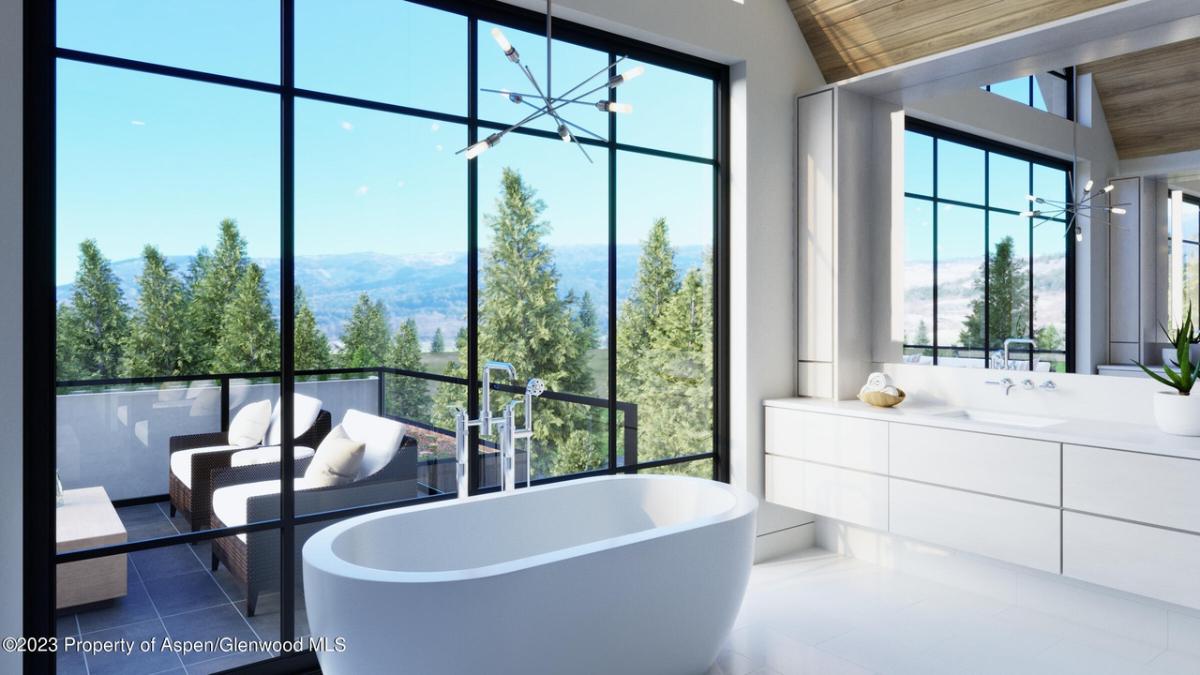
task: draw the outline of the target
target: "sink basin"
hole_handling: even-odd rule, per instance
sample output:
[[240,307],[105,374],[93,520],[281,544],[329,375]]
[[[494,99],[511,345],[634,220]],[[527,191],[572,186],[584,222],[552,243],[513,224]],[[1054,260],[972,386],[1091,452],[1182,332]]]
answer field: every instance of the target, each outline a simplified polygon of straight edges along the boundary
[[955,409],[934,414],[938,416],[966,419],[982,423],[1030,428],[1042,428],[1064,423],[1066,420],[1045,417],[971,409]]

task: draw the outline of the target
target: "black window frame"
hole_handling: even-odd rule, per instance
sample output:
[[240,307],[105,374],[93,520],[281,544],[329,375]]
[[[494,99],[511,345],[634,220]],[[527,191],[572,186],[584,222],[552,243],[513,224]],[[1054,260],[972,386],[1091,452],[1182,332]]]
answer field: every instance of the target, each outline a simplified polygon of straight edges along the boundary
[[[1182,235],[1182,222],[1176,227],[1175,231],[1180,233],[1181,242],[1184,247],[1191,246],[1196,247],[1198,257],[1200,257],[1200,240],[1194,240],[1188,239]],[[1200,208],[1200,197],[1180,190],[1182,202]],[[1193,312],[1200,312],[1200,297],[1197,297],[1196,303],[1192,303]],[[1168,233],[1167,250],[1169,256],[1171,248],[1172,235]],[[1185,305],[1192,300],[1186,297],[1187,290],[1185,287]]]
[[[988,315],[988,267],[991,255],[990,227],[990,212],[997,212],[1019,216],[1020,212],[991,205],[988,155],[995,154],[1030,162],[1029,193],[1034,194],[1032,166],[1036,164],[1065,171],[1063,200],[1069,201],[1074,172],[1072,162],[949,127],[906,114],[904,130],[932,138],[931,195],[925,195],[904,190],[904,199],[917,199],[931,205],[932,249],[932,342],[928,346],[902,342],[902,350],[927,350],[931,353],[934,365],[939,365],[940,350],[956,348],[975,351],[975,347],[941,347],[938,338],[938,205],[947,204],[983,211],[984,217],[983,258],[984,264],[984,343],[982,347],[984,368],[990,368],[990,328]],[[984,151],[984,203],[980,204],[938,197],[938,143],[939,139]],[[1065,349],[1060,351],[1021,349],[1015,353],[1029,354],[1029,368],[1034,368],[1033,355],[1039,353],[1063,353],[1067,372],[1075,372],[1075,276],[1076,252],[1072,234],[1068,232],[1065,219],[1062,225],[1066,256]],[[1037,218],[1026,218],[1029,222],[1029,276],[1030,337],[1035,335],[1033,229]],[[1058,220],[1042,222],[1041,227],[1054,227]]]
[[[1064,118],[1070,121],[1075,121],[1075,86],[1074,67],[1066,67],[1061,72],[1054,70],[1046,71],[1044,73],[1066,82],[1066,108]],[[1019,101],[1009,98],[1015,102],[1037,109],[1034,103],[1034,89],[1036,85],[1036,75],[1027,75],[1027,97],[1025,101]],[[982,89],[992,94],[992,84],[985,84]],[[1042,112],[1055,113],[1043,110]],[[996,94],[1004,98],[1008,97]]]
[[[467,17],[468,107],[464,116],[302,89],[295,86],[295,0],[279,0],[280,78],[277,84],[63,48],[56,45],[56,1],[24,0],[24,19],[23,260],[24,371],[22,378],[25,425],[23,437],[23,621],[25,636],[55,636],[55,565],[271,529],[280,531],[280,638],[295,638],[294,535],[297,526],[342,519],[379,510],[448,499],[450,494],[365,505],[331,512],[296,514],[293,508],[294,448],[291,408],[296,379],[293,348],[295,230],[294,207],[295,100],[307,99],[466,125],[470,143],[508,123],[478,117],[478,25],[482,20],[544,36],[546,15],[493,0],[405,0]],[[281,368],[278,374],[283,405],[280,518],[240,526],[179,534],[57,554],[55,550],[55,452],[55,424],[29,424],[38,415],[53,415],[58,385],[55,380],[55,235],[56,65],[61,59],[276,94],[280,102],[280,252],[281,256],[280,307]],[[604,470],[542,479],[536,485],[592,475],[627,473],[711,459],[713,480],[730,481],[729,437],[729,66],[561,19],[554,18],[554,39],[607,52],[610,59],[618,54],[712,80],[712,157],[701,157],[618,142],[615,116],[610,116],[606,141],[580,138],[580,142],[608,152],[609,251],[608,294],[610,359],[608,364],[609,464]],[[619,151],[705,164],[712,167],[714,352],[712,448],[697,454],[628,465],[617,465],[616,311],[617,159]],[[478,275],[480,218],[477,162],[464,162],[467,174],[468,282],[468,408],[472,414],[478,413],[480,381],[478,370]],[[257,662],[245,672],[282,672],[317,667],[314,654],[306,653]],[[53,673],[57,665],[54,653],[28,652],[23,659],[26,672]],[[473,494],[497,491],[496,487],[480,488],[479,451],[472,455]],[[554,132],[519,128],[514,133],[559,140]],[[477,434],[473,429],[471,446],[478,448]]]

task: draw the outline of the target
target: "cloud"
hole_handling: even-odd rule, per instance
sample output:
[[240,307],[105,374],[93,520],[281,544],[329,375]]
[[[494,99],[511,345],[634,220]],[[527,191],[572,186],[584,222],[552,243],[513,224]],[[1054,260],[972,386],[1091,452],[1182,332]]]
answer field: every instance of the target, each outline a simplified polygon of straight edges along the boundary
[[340,126],[343,130],[348,131],[353,131],[354,125],[350,122],[344,120],[340,122]]
[[443,145],[439,144],[437,144],[436,146],[435,144],[435,149],[438,153],[439,152],[443,151]]
[[360,197],[365,196],[368,192],[370,188],[366,185],[360,185],[355,191],[355,195]]
[[431,124],[431,131],[436,132],[440,130],[440,124],[436,122],[435,122]]
[[142,120],[138,120],[136,119],[130,121],[130,124],[134,126],[145,126],[146,123]]
[[401,188],[405,187],[405,181],[400,179],[397,183],[397,187]]

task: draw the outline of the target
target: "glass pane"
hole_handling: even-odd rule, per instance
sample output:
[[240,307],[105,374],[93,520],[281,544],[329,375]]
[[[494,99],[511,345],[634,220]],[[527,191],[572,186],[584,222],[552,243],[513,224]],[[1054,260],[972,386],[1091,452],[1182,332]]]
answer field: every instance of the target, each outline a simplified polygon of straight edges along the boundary
[[1184,305],[1185,309],[1190,305],[1192,309],[1193,323],[1200,317],[1200,265],[1200,246],[1186,242],[1183,247]]
[[950,205],[940,205],[938,213],[938,302],[937,337],[939,345],[983,348],[983,331],[984,273],[983,257],[986,246],[984,239],[984,210]]
[[[712,168],[705,165],[627,153],[619,154],[617,194],[621,196],[617,231],[618,301],[618,400],[637,414],[636,459],[643,462],[708,452],[712,447],[712,344],[713,336],[711,248],[713,243]],[[626,462],[631,461],[632,451],[625,447]]]
[[1068,97],[1068,81],[1066,77],[1060,77],[1051,73],[1043,73],[1034,76],[1034,96],[1033,107],[1063,117],[1067,117]]
[[[990,215],[989,231],[988,336],[988,344],[992,350],[1001,349],[1005,338],[1030,337],[1030,246],[1030,219],[992,211]],[[977,313],[968,318],[968,323],[982,316]],[[1046,227],[1057,227],[1052,223],[1048,223]]]
[[[1073,243],[1073,235],[1065,234],[1065,223],[1047,222],[1034,227],[1034,256],[1032,264],[1034,299],[1034,336],[1039,350],[1047,352],[1064,352],[1066,348],[1067,302],[1067,269],[1066,262],[1068,241]],[[1039,368],[1056,369],[1059,361],[1065,362],[1065,355],[1042,353],[1038,355]],[[1054,363],[1044,367],[1042,363]]]
[[904,188],[906,192],[928,196],[933,196],[933,137],[906,130],[904,142],[905,163]]
[[[516,134],[479,159],[480,248],[479,361],[498,359],[515,365],[518,389],[492,396],[495,414],[518,393],[529,378],[542,378],[550,391],[587,396],[587,404],[569,405],[544,397],[534,403],[535,425],[534,478],[607,464],[608,274],[607,155],[593,151],[594,164],[582,160],[577,149],[560,142]],[[494,381],[509,385],[502,376]]]
[[[169,495],[177,513],[175,525],[185,531],[211,527],[217,517],[248,517],[217,513],[210,489],[218,482],[240,482],[251,463],[262,480],[278,477],[278,448],[247,450],[270,439],[268,428],[279,391],[271,374],[279,370],[278,292],[279,210],[279,105],[277,97],[262,93],[65,61],[58,65],[57,188],[58,378],[78,385],[60,388],[57,411],[57,467],[65,488],[89,490],[99,508],[108,501]],[[222,388],[213,375],[223,373],[263,373],[263,377],[231,382],[227,393],[233,422],[248,403],[262,402],[246,414],[247,424],[236,437],[222,430]],[[159,523],[143,528],[128,524],[132,538],[154,537],[165,529]],[[165,385],[130,386],[128,378],[176,377]]]
[[697,460],[640,470],[639,474],[692,476],[701,478],[712,479],[714,460],[710,459]]
[[[994,153],[989,153],[989,205],[994,208],[999,208],[1019,212],[1038,207],[1031,207],[1027,198],[1030,193],[1030,166],[1029,162]],[[1035,193],[1035,196],[1053,199],[1062,199],[1060,194],[1047,195]]]
[[1001,96],[1025,105],[1030,105],[1030,80],[1028,76],[1025,76],[997,83],[990,85],[990,91],[994,94]]
[[[61,646],[56,661],[58,673],[121,673],[216,672],[270,658],[276,654],[256,649],[232,652],[222,648],[222,641],[271,641],[279,639],[278,531],[267,531],[199,543],[171,546],[57,565],[57,633]],[[134,644],[131,652],[116,650],[82,652],[83,642],[127,640]],[[254,596],[255,616],[246,617],[247,599]],[[254,561],[246,567],[235,561],[244,559]],[[136,509],[157,509],[159,505],[151,504]],[[214,550],[217,557],[217,570],[212,569]],[[141,644],[154,639],[153,648]]]
[[984,368],[987,364],[984,350],[980,349],[952,348],[938,348],[938,365],[943,366],[962,368]]
[[299,0],[295,6],[296,83],[301,88],[455,114],[465,115],[467,104],[467,17],[411,3],[385,0],[353,0],[349,2],[330,3],[317,0]]
[[939,199],[948,199],[980,205],[984,204],[984,151],[963,145],[939,139],[937,142],[938,182],[937,190]]
[[633,113],[619,115],[617,121],[617,140],[622,143],[708,158],[713,157],[713,116],[714,84],[712,80],[672,70],[664,67],[627,59],[618,66],[618,72],[623,73],[641,65],[646,73],[638,79],[622,84],[617,90],[618,101],[633,104]]
[[[521,64],[529,68],[544,94],[550,85],[555,96],[562,96],[593,75],[597,75],[591,82],[570,93],[571,98],[579,97],[606,82],[607,53],[556,40],[553,44],[553,78],[548,86],[546,67],[546,41],[544,36],[484,22],[478,24],[478,81],[481,88],[523,94],[515,103],[507,93],[479,91],[479,118],[508,126],[535,112],[542,106],[537,92],[518,66],[508,61],[490,32],[498,27],[520,55]],[[597,109],[593,104],[607,98],[607,88],[603,88],[581,99],[579,103],[565,105],[560,116],[567,122],[574,136],[607,139],[608,114]],[[544,116],[526,126],[556,132],[559,125],[549,116]]]
[[[310,376],[297,383],[297,391],[316,397],[353,440],[368,444],[359,476],[349,485],[318,490],[298,479],[296,512],[305,513],[418,497],[417,466],[422,452],[413,433],[385,448],[365,432],[373,418],[384,416],[414,428],[421,424],[453,454],[453,422],[449,406],[461,396],[461,387],[447,384],[444,391],[433,378],[413,374],[427,372],[465,378],[466,344],[456,353],[455,337],[465,330],[467,262],[466,163],[452,151],[466,143],[466,130],[462,126],[314,101],[299,100],[296,115],[296,279],[298,290],[295,357],[298,371],[338,367],[358,371],[336,377]],[[429,349],[440,339],[439,355],[427,361]]]
[[269,1],[209,0],[205,2],[168,2],[152,0],[109,0],[105,2],[90,0],[57,0],[57,42],[60,47],[164,65],[268,82],[279,82],[280,12],[278,2]]
[[1067,174],[1064,170],[1033,163],[1033,195],[1047,199],[1062,201],[1067,200]]
[[[933,256],[934,248],[932,218],[932,202],[906,197],[905,204],[904,331],[903,342],[908,345],[928,346],[933,344],[932,328],[933,323]],[[917,353],[926,353],[921,349]]]

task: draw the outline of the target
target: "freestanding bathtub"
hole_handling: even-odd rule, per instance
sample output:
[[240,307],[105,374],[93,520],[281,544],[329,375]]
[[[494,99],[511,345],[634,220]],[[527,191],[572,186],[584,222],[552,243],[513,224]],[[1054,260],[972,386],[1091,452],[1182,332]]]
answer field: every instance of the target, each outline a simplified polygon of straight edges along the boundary
[[699,675],[710,667],[736,619],[752,565],[757,499],[746,492],[721,483],[693,478],[662,476],[610,476],[572,481],[498,494],[373,513],[339,522],[313,535],[303,547],[303,576],[309,624],[313,637],[345,638],[345,650],[318,654],[325,675],[386,673],[486,675],[514,674]]

